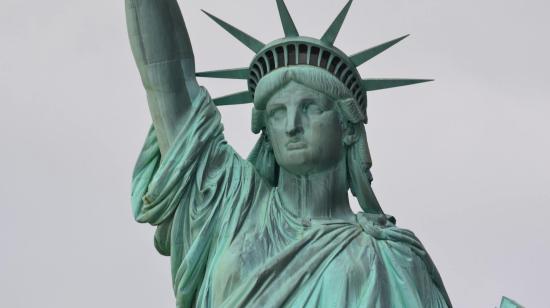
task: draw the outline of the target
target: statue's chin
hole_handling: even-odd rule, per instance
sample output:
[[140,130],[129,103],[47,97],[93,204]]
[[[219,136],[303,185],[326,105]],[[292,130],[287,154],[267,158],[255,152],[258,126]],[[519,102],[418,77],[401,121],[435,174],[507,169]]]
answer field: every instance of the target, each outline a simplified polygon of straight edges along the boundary
[[316,169],[317,165],[312,158],[311,153],[305,148],[297,148],[285,151],[283,158],[277,160],[278,164],[283,168],[289,173],[294,175],[301,176],[311,173],[311,171]]
[[315,147],[308,143],[304,142],[288,143],[285,147],[278,151],[274,151],[276,160],[279,166],[292,175],[301,176],[317,174],[327,170],[330,170],[339,165],[343,157],[341,151],[336,151],[330,148],[319,146]]

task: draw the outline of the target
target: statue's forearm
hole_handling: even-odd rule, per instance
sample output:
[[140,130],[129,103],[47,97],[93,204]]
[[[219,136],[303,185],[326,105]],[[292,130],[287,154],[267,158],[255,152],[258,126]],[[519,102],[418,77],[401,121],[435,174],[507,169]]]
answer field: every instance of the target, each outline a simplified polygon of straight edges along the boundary
[[185,24],[176,0],[126,0],[126,13],[129,36],[132,49],[147,95],[149,105],[162,153],[169,147],[177,131],[178,125],[186,115],[191,103],[198,93],[199,88],[195,77],[194,56]]

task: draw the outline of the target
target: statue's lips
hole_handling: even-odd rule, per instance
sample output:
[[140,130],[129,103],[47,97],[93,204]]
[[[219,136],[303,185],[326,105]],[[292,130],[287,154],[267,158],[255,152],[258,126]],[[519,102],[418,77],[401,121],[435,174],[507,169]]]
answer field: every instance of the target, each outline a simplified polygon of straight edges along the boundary
[[288,143],[287,144],[287,150],[294,150],[306,148],[307,146],[306,142],[302,141],[292,141]]

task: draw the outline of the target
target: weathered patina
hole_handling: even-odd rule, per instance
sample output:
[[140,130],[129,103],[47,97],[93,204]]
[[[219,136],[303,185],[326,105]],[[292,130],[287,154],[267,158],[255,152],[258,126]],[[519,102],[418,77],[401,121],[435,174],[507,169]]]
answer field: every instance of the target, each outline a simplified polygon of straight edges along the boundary
[[[365,130],[368,91],[428,81],[423,79],[361,79],[357,67],[398,42],[399,38],[348,57],[333,45],[351,4],[350,0],[320,40],[300,36],[282,0],[276,1],[286,36],[267,45],[209,14],[219,24],[256,53],[249,67],[196,74],[193,53],[185,25],[176,0],[126,0],[127,18],[131,44],[147,95],[153,123],[135,169],[132,196],[133,214],[138,221],[156,226],[155,245],[159,253],[171,257],[173,284],[177,307],[452,307],[437,270],[423,246],[411,231],[396,227],[394,217],[384,214],[372,190],[371,162]],[[225,140],[217,106],[253,102],[252,131],[261,134],[248,159],[241,158]],[[206,77],[247,79],[248,90],[213,100],[197,82],[196,75]],[[354,215],[349,206],[348,189],[356,196],[363,211]]]

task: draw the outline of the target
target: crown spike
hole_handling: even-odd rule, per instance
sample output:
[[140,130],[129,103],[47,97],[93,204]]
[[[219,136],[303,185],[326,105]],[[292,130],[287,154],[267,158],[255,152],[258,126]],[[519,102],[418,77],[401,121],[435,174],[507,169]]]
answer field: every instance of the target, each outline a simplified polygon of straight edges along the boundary
[[249,103],[253,102],[253,98],[250,92],[248,91],[244,91],[236,93],[235,93],[214,99],[214,104],[218,106],[231,105],[236,105]]
[[373,91],[377,90],[397,87],[409,85],[426,82],[433,81],[433,79],[367,79],[362,81],[362,85],[365,91]]
[[409,34],[403,36],[398,38],[367,49],[351,56],[350,59],[357,67],[363,64],[378,55],[399,42],[409,36]]
[[249,75],[249,69],[247,68],[235,68],[237,69],[232,69],[218,70],[202,72],[197,72],[196,75],[198,77],[217,78],[232,79],[248,79]]
[[257,53],[266,45],[251,36],[229,24],[209,13],[203,10],[202,11],[233,36],[250,49],[256,53]]
[[295,37],[299,36],[299,34],[296,28],[294,21],[293,21],[291,16],[285,3],[284,0],[276,0],[277,5],[281,21],[285,35],[285,37]]
[[349,0],[345,7],[342,10],[338,15],[330,26],[320,40],[328,44],[332,45],[335,41],[338,34],[342,26],[353,0]]

